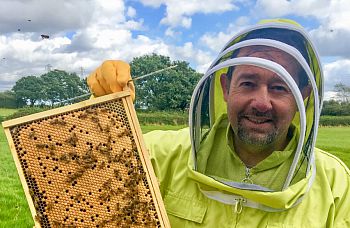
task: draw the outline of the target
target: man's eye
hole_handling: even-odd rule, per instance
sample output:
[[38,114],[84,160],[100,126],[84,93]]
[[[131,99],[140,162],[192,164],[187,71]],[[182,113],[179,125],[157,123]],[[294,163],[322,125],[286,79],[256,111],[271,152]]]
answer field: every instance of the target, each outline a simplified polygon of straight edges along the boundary
[[278,85],[274,85],[276,86],[272,86],[271,88],[273,91],[280,92],[288,92],[289,91],[287,87],[286,86]]
[[249,81],[244,81],[246,82],[241,82],[240,85],[241,87],[248,88],[254,87],[256,85],[254,83]]

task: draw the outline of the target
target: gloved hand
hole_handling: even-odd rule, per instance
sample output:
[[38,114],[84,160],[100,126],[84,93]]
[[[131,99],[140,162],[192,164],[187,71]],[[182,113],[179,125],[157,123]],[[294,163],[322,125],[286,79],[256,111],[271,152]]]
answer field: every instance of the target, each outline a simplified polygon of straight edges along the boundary
[[130,65],[124,61],[118,60],[107,60],[102,63],[102,65],[89,75],[87,79],[87,83],[92,93],[96,96],[100,96],[108,94],[125,90],[126,86],[129,86],[131,96],[133,101],[135,98],[135,88],[133,82],[128,80],[131,80],[130,69]]

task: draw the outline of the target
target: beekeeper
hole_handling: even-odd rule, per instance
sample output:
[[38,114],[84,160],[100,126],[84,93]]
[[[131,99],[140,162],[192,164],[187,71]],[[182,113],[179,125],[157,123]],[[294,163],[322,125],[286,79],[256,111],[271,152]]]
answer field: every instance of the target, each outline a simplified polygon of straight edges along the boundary
[[[197,85],[193,93],[189,113],[189,128],[176,131],[154,131],[144,135],[156,175],[160,183],[160,189],[172,227],[316,227],[350,227],[350,173],[348,168],[336,157],[315,147],[317,132],[323,97],[323,75],[317,51],[303,28],[295,22],[284,19],[267,20],[236,35],[226,44]],[[130,66],[122,61],[106,61],[87,79],[92,92],[98,96],[122,90],[130,79]],[[135,96],[134,87],[130,84],[133,98]]]

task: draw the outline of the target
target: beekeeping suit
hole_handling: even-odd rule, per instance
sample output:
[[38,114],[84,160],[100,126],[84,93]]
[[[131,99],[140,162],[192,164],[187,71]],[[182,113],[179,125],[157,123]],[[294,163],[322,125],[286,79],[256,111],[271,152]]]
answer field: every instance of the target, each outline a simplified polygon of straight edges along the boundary
[[[155,131],[145,135],[147,146],[151,154],[153,166],[159,181],[162,194],[172,227],[333,227],[350,227],[350,185],[349,169],[336,157],[326,152],[314,148],[323,95],[323,77],[318,55],[305,31],[293,22],[284,20],[265,22],[242,32],[235,36],[227,43],[198,84],[193,93],[190,110],[190,121],[189,128],[178,131]],[[253,167],[247,167],[236,154],[233,139],[234,134],[228,120],[226,106],[220,81],[220,76],[229,71],[230,66],[239,66],[241,65],[255,66],[279,75],[288,86],[295,99],[298,109],[289,128],[289,142],[282,151],[276,151]],[[304,99],[295,81],[282,66],[267,59],[252,57],[237,57],[237,53],[243,47],[265,46],[276,48],[284,51],[293,57],[303,69],[311,91],[310,95]],[[301,51],[281,39],[274,40],[274,30],[290,30],[301,35],[306,51]],[[267,36],[252,35],[264,31]]]

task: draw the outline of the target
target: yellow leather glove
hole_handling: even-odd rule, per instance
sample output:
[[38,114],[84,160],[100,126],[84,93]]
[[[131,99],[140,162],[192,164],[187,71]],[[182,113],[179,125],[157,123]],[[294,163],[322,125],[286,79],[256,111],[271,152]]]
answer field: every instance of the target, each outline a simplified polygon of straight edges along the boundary
[[130,73],[130,65],[124,61],[118,60],[106,60],[93,72],[87,77],[87,83],[92,93],[96,96],[101,96],[106,95],[112,93],[119,92],[129,88],[132,99],[134,102],[135,96],[135,87],[132,81],[129,81],[132,79]]

